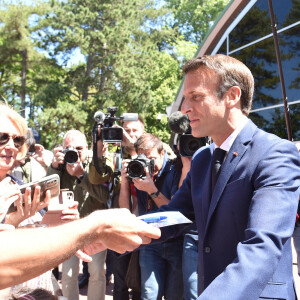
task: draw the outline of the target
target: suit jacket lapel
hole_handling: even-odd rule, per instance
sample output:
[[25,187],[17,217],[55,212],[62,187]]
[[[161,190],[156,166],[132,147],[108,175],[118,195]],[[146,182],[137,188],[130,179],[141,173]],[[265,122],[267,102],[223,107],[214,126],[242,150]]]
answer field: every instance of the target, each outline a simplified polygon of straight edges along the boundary
[[250,119],[248,122],[239,134],[235,140],[228,153],[227,154],[226,159],[221,168],[219,177],[215,186],[210,202],[205,232],[207,229],[212,216],[214,211],[215,210],[223,192],[236,166],[243,156],[247,148],[248,143],[250,142],[257,127]]

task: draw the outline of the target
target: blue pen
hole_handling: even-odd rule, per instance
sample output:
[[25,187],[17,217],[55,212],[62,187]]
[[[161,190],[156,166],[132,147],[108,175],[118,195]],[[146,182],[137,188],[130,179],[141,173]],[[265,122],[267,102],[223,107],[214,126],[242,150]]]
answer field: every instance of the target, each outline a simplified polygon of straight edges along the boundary
[[141,220],[147,223],[154,223],[159,222],[163,220],[167,219],[167,216],[163,216],[153,217],[149,216],[149,217],[142,218]]

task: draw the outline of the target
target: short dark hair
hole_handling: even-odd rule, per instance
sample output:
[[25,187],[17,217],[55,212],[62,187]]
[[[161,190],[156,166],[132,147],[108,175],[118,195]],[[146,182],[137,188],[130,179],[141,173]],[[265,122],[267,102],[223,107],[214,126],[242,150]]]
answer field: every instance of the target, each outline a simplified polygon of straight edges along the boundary
[[195,71],[203,67],[213,71],[218,77],[218,83],[217,97],[222,98],[224,94],[230,87],[234,86],[238,86],[241,90],[241,107],[243,112],[248,115],[251,109],[254,90],[254,79],[252,73],[246,65],[240,61],[232,57],[221,54],[211,55],[213,56],[206,55],[192,59],[187,62],[183,67],[183,72],[186,74],[190,72]]
[[141,150],[146,150],[146,151],[154,149],[157,149],[158,153],[161,153],[163,150],[163,144],[161,140],[156,136],[152,134],[148,133],[144,134],[140,137],[137,140],[134,145],[135,149],[137,153]]

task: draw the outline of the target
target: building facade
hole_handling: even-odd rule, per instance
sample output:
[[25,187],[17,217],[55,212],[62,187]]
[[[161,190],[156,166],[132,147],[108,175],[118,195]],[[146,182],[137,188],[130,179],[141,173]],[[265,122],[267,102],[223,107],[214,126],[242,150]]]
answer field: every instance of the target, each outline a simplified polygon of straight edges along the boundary
[[[288,138],[284,110],[282,89],[275,50],[268,0],[232,0],[213,26],[198,50],[196,57],[206,54],[212,54],[221,53],[235,57],[245,63],[253,73],[255,80],[255,91],[252,110],[249,117],[261,128],[266,131],[271,132],[283,138]],[[293,140],[300,140],[300,0],[272,0],[277,29],[286,94],[290,111],[290,118]],[[172,112],[179,109],[182,101],[182,85],[172,106]]]

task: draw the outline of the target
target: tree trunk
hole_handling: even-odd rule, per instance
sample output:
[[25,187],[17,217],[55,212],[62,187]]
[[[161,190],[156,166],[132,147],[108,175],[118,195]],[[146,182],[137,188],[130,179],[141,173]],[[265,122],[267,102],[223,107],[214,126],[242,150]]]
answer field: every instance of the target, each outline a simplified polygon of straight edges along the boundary
[[21,50],[22,63],[21,80],[21,91],[20,95],[21,99],[21,112],[20,112],[23,117],[25,117],[25,107],[26,89],[26,82],[27,64],[27,50],[23,50],[22,52]]
[[82,96],[82,101],[86,104],[88,97],[88,92],[90,84],[91,79],[91,75],[93,64],[93,60],[94,56],[93,54],[89,54],[87,58],[86,76],[83,87]]

